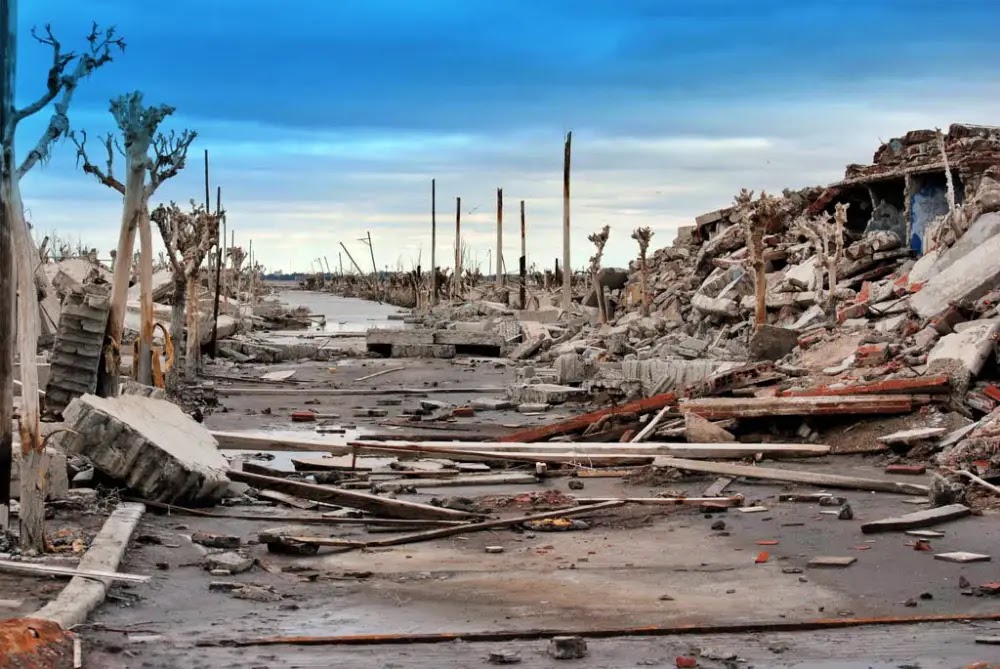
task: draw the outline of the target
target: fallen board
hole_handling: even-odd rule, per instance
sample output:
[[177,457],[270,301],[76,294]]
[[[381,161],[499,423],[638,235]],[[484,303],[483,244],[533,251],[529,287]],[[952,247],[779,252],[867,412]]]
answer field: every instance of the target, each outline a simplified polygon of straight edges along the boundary
[[512,474],[502,474],[475,476],[465,476],[449,478],[437,478],[392,480],[384,481],[374,484],[373,488],[378,492],[394,492],[407,488],[433,488],[471,486],[506,485],[526,485],[538,483],[537,477],[532,474]]
[[941,436],[948,431],[944,428],[917,428],[915,429],[905,430],[882,436],[876,438],[876,441],[886,444],[912,444],[916,442]]
[[251,434],[238,432],[212,431],[211,435],[217,440],[219,449],[227,450],[278,451],[320,452],[341,455],[350,453],[351,449],[345,445],[332,442],[328,443],[315,439],[310,440],[276,436],[268,436],[259,432]]
[[928,487],[911,483],[828,474],[806,471],[769,468],[666,457],[656,457],[653,463],[654,467],[663,467],[755,479],[814,485],[822,487],[884,492],[909,495],[927,495]]
[[950,562],[961,563],[980,562],[991,561],[991,556],[984,554],[971,553],[971,552],[958,551],[958,552],[935,554],[934,558],[938,560]]
[[623,414],[633,414],[640,415],[662,410],[664,407],[677,403],[677,396],[673,393],[664,393],[648,398],[631,402],[615,407],[606,408],[543,426],[518,431],[500,439],[505,442],[536,442],[586,429],[590,425],[607,416]]
[[830,451],[830,446],[818,444],[726,443],[657,443],[653,442],[612,444],[597,442],[546,443],[484,442],[469,443],[442,441],[423,441],[416,443],[401,441],[374,442],[365,440],[351,441],[349,445],[369,453],[377,453],[382,449],[393,449],[392,454],[401,449],[410,450],[417,453],[435,453],[437,449],[460,450],[471,452],[500,453],[549,453],[572,454],[582,457],[591,456],[619,456],[642,457],[661,455],[701,459],[730,458],[737,459],[753,456],[760,453],[785,457],[813,457],[827,455]]
[[357,509],[392,518],[427,520],[454,520],[474,517],[473,514],[406,501],[390,499],[360,492],[343,490],[283,479],[229,470],[229,476],[232,480],[241,482],[263,489],[269,489],[303,498]]
[[901,516],[882,519],[862,524],[861,529],[864,534],[892,531],[911,530],[930,526],[964,517],[971,513],[971,508],[961,504],[954,504],[946,506],[922,510]]
[[81,569],[34,563],[0,560],[0,571],[7,571],[40,575],[62,575],[74,577],[78,576],[83,577],[142,583],[149,581],[151,577],[149,576],[98,570]]
[[679,406],[681,413],[691,412],[710,420],[778,416],[895,414],[912,412],[914,403],[909,395],[873,395],[860,397],[844,396],[733,398],[707,398],[683,401]]

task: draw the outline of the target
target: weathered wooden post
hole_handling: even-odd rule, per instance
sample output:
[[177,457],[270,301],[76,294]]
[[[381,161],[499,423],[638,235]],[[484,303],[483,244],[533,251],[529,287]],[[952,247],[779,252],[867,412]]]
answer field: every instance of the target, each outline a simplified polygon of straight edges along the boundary
[[[221,232],[221,228],[217,227],[216,236],[216,248],[215,285],[213,312],[213,319],[212,332],[210,346],[210,353],[213,358],[217,357],[218,320],[219,318],[223,256],[224,233]],[[221,206],[221,186],[217,186],[216,209],[216,216],[221,220],[223,216]]]
[[437,269],[435,252],[436,250],[436,179],[432,179],[432,191],[431,195],[432,215],[432,234],[430,254],[431,256],[431,297],[430,304],[433,305],[437,304]]
[[566,136],[564,151],[563,200],[563,287],[562,305],[565,310],[570,307],[572,297],[570,247],[570,177],[572,132],[570,131]]
[[461,293],[462,275],[462,253],[461,230],[461,198],[456,196],[456,216],[455,239],[455,255],[453,285],[453,297],[459,297]]
[[505,281],[503,266],[502,241],[503,205],[502,188],[497,188],[497,221],[496,244],[496,277],[495,284],[498,289],[503,288]]
[[522,310],[526,309],[526,282],[527,278],[526,267],[526,237],[525,214],[525,200],[520,200],[520,222],[521,254],[519,260],[520,288],[519,293],[519,305]]
[[373,266],[373,281],[376,288],[378,298],[381,303],[381,283],[375,260],[370,231],[367,231],[367,243],[370,250],[371,258]]

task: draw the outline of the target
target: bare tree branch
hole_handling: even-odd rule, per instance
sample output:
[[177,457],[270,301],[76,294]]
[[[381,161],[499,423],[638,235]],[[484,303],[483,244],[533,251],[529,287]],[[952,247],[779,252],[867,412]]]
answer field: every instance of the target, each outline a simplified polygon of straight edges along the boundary
[[87,136],[86,131],[80,131],[81,139],[77,138],[76,134],[72,130],[68,135],[70,139],[77,147],[77,163],[85,173],[94,175],[100,183],[122,194],[125,194],[125,186],[113,176],[114,139],[110,132],[103,139],[107,154],[106,171],[99,168],[90,162],[85,146]]
[[167,135],[160,133],[153,139],[153,146],[155,157],[149,169],[150,180],[147,189],[147,197],[152,195],[163,182],[174,176],[185,167],[187,153],[191,144],[197,136],[197,132],[190,130],[183,130],[179,135],[173,130]]
[[[117,47],[123,52],[126,45],[124,40],[116,36],[116,29],[112,27],[101,30],[95,22],[87,38],[88,48],[83,54],[62,54],[60,44],[53,35],[49,27],[45,26],[45,35],[41,36],[33,29],[32,34],[39,42],[53,46],[53,63],[48,74],[46,92],[25,108],[15,111],[12,117],[14,126],[20,121],[40,111],[58,97],[48,125],[34,148],[29,151],[16,173],[20,180],[35,164],[48,160],[53,142],[69,133],[68,109],[79,81],[88,76],[96,69],[111,61],[113,49]],[[75,65],[69,73],[65,71],[75,60]]]

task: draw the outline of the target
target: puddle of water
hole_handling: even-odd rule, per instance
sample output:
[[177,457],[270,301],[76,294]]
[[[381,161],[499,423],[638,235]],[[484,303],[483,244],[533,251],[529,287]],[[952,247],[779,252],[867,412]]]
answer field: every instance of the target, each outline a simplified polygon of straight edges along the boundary
[[336,296],[329,293],[312,291],[287,290],[277,293],[276,297],[282,302],[290,307],[303,306],[309,308],[312,314],[325,316],[326,322],[324,327],[315,329],[330,332],[362,332],[370,328],[401,328],[408,327],[400,320],[389,320],[389,316],[397,316],[409,311],[391,305],[372,302],[355,298],[348,298]]

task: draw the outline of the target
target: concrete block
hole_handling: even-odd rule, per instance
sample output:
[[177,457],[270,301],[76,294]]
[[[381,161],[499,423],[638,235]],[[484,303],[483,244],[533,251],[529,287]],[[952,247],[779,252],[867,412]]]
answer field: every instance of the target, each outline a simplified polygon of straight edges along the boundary
[[501,398],[481,398],[477,399],[473,399],[471,405],[474,410],[493,411],[497,411],[509,409],[513,406],[509,400]]
[[649,392],[663,381],[661,392],[683,389],[691,385],[705,380],[714,373],[736,365],[735,363],[706,359],[689,360],[678,358],[654,358],[645,360],[627,360],[622,363],[622,371],[625,382],[638,382],[644,392]]
[[218,450],[216,441],[206,429],[170,402],[130,395],[107,399],[85,394],[71,403],[64,413],[67,425],[73,432],[56,435],[66,453],[86,455],[95,467],[145,499],[183,505],[210,504],[220,500],[230,483],[226,475],[228,464]]
[[512,401],[520,405],[525,403],[542,404],[560,404],[572,401],[584,401],[589,397],[585,389],[553,384],[523,384],[511,386],[509,392]]
[[433,333],[433,343],[438,344],[457,346],[482,347],[495,347],[499,348],[504,346],[504,341],[497,333],[459,330],[438,330]]
[[796,330],[761,324],[751,338],[749,346],[750,358],[754,360],[779,360],[792,351],[797,346],[799,334]]
[[454,345],[446,344],[393,344],[391,347],[391,357],[396,358],[410,357],[427,358],[441,358],[443,359],[454,358],[456,353]]
[[229,572],[231,574],[237,574],[245,572],[252,568],[253,564],[253,560],[238,553],[234,552],[224,552],[204,556],[202,563],[205,569],[212,571],[221,570]]
[[435,334],[433,330],[369,329],[366,335],[366,343],[369,349],[373,346],[412,345],[418,345],[422,344],[429,345],[435,343]]

